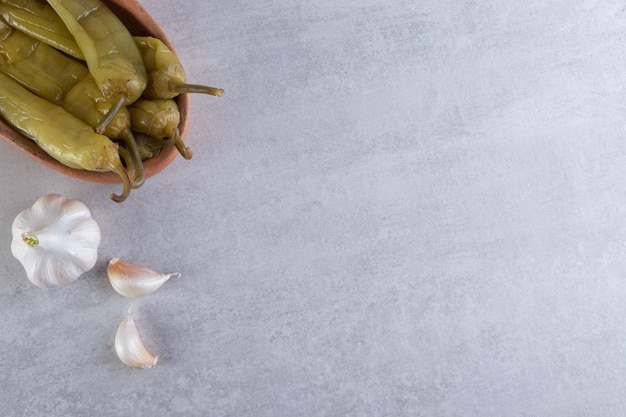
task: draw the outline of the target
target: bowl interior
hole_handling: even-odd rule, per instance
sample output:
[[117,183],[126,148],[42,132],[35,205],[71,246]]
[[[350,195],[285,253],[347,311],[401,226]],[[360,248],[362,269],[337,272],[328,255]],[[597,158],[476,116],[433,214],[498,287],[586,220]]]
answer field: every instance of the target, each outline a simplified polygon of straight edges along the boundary
[[[27,155],[50,168],[69,176],[88,181],[102,183],[121,183],[119,175],[109,172],[98,172],[69,168],[52,158],[30,139],[15,130],[0,119],[0,137]],[[153,18],[137,0],[102,0],[119,18],[134,36],[152,36],[160,39],[175,53],[175,49],[161,28]],[[163,148],[158,156],[144,161],[144,167],[146,178],[150,177],[163,170],[179,154],[175,147]],[[176,98],[181,118],[179,128],[181,139],[186,139],[188,125],[189,95],[183,94]]]

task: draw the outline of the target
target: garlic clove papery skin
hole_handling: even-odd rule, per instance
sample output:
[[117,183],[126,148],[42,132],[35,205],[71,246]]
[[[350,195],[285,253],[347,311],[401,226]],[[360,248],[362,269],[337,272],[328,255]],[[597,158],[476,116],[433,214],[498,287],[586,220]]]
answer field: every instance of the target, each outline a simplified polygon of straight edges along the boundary
[[116,333],[115,340],[115,346],[116,354],[123,363],[132,368],[149,368],[155,366],[159,358],[147,350],[132,318],[130,308],[127,314],[120,324]]
[[119,294],[131,298],[135,298],[147,295],[152,293],[158,289],[167,281],[173,277],[180,277],[181,273],[174,273],[162,274],[145,267],[129,263],[122,261],[118,258],[113,258],[109,263],[107,270],[109,279],[112,286]]
[[38,199],[31,207],[20,212],[12,224],[13,239],[11,246],[12,253],[22,264],[30,281],[39,287],[46,288],[68,284],[76,280],[79,276],[93,268],[97,260],[97,251],[101,238],[101,231],[86,205],[79,201],[56,194],[49,194]]

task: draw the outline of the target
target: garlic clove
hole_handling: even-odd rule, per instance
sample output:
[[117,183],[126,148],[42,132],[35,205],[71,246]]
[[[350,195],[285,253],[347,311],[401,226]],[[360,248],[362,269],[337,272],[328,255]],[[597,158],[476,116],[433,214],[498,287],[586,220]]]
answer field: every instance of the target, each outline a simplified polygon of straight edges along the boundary
[[110,282],[113,288],[120,294],[127,297],[134,298],[147,295],[155,291],[159,288],[172,277],[180,277],[181,273],[174,273],[162,274],[145,267],[129,263],[122,261],[118,258],[113,258],[109,263],[107,271]]
[[116,333],[115,340],[115,346],[116,354],[123,363],[132,368],[149,368],[155,366],[158,360],[158,357],[149,352],[144,345],[143,341],[131,316],[131,309],[129,308],[127,314],[120,324]]
[[97,260],[97,251],[101,237],[100,229],[96,221],[92,218],[89,210],[82,202],[68,198],[58,194],[49,194],[40,198],[29,208],[19,213],[12,224],[13,239],[11,245],[12,253],[22,264],[30,281],[41,288],[46,288],[70,283],[76,280],[79,276],[93,268]]

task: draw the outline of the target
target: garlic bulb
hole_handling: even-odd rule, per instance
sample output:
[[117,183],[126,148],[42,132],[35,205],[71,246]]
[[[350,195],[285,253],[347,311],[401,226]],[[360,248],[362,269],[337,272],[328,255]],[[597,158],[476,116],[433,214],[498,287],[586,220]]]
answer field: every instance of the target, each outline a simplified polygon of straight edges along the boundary
[[12,224],[13,239],[11,246],[12,253],[21,263],[25,269],[29,280],[34,284],[42,288],[68,284],[76,280],[79,276],[93,268],[97,260],[97,251],[101,237],[100,229],[87,207],[81,202],[56,194],[49,194],[38,199],[31,207],[20,212]]
[[120,360],[129,367],[138,368],[149,368],[155,366],[158,360],[157,356],[153,355],[146,349],[133,320],[132,320],[130,307],[127,314],[120,324],[116,333],[115,340],[115,347],[116,353]]
[[162,274],[145,267],[132,264],[122,261],[118,258],[114,258],[109,262],[108,269],[108,277],[113,288],[120,294],[124,296],[133,298],[143,296],[151,293],[155,291],[159,288],[168,280],[172,277],[180,277],[181,273],[174,273]]

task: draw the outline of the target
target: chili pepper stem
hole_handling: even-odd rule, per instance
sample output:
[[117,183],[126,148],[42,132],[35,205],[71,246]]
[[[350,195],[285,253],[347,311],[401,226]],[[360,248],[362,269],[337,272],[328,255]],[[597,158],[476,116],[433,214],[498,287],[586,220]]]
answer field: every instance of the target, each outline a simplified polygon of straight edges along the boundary
[[103,134],[108,126],[117,114],[126,103],[126,97],[122,94],[117,94],[114,101],[112,100],[113,104],[112,106],[100,121],[95,129],[96,133]]
[[137,143],[132,133],[128,128],[121,133],[120,138],[124,143],[129,153],[127,164],[132,165],[133,169],[133,183],[132,188],[136,189],[141,187],[145,182],[145,175],[141,157]]
[[170,90],[179,94],[186,93],[198,93],[212,95],[218,97],[223,96],[224,90],[220,88],[194,84],[184,84],[170,83],[169,86]]
[[[139,176],[135,168],[136,164],[133,161],[130,151],[124,146],[118,146],[118,152],[120,156],[126,167],[131,183],[131,188],[136,189],[140,187],[145,181],[145,175],[142,175],[140,182],[135,181]],[[143,165],[140,166],[143,168]]]
[[190,148],[186,146],[185,145],[183,141],[178,132],[177,131],[174,137],[175,138],[176,138],[174,145],[184,159],[189,160],[192,158],[192,152]]
[[123,184],[123,192],[119,195],[113,193],[109,196],[115,203],[120,203],[126,200],[129,195],[131,191],[132,185],[130,178],[127,171],[121,163],[113,165],[109,167],[111,171],[117,173],[121,177]]

